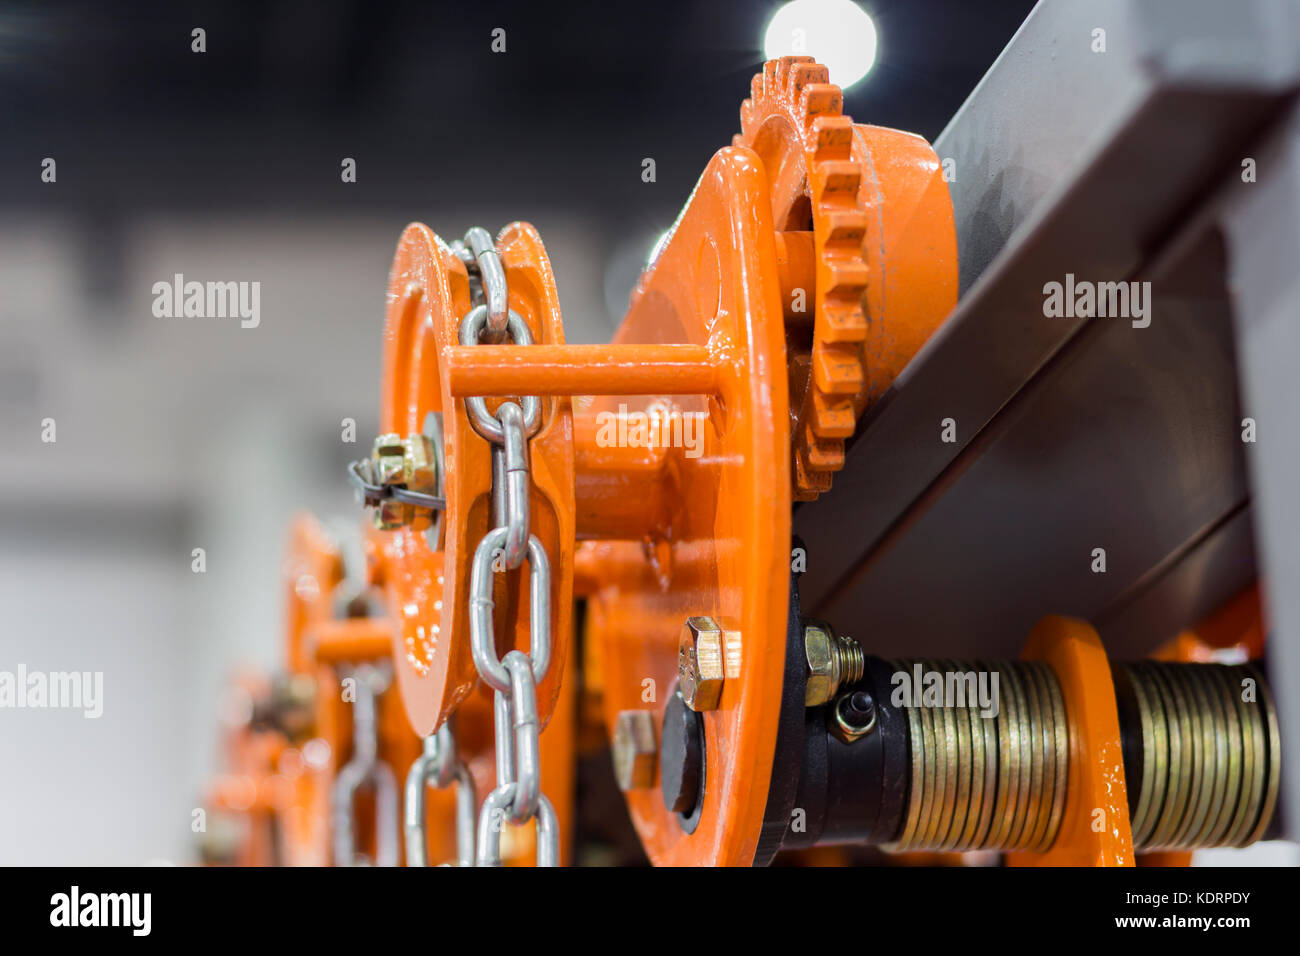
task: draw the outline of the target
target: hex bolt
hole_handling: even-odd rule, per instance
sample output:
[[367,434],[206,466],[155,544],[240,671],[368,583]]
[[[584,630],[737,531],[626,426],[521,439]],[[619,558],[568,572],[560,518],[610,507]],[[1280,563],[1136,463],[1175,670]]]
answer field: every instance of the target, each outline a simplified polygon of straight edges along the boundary
[[[406,450],[403,445],[401,436],[394,433],[378,435],[373,444],[371,453],[372,469],[376,482],[383,485],[400,484],[404,479]],[[405,525],[406,509],[402,503],[386,499],[376,508],[373,520],[377,530],[394,530]]]
[[724,632],[712,618],[705,616],[692,616],[687,619],[682,628],[679,640],[679,687],[683,700],[691,710],[698,712],[716,710],[719,704],[726,673]]
[[851,684],[861,679],[865,665],[865,656],[859,643],[848,636],[837,636],[827,623],[807,621],[804,628],[804,644],[808,673],[805,694],[806,707],[822,706],[832,700],[840,687]]
[[657,761],[657,752],[653,716],[649,710],[624,710],[617,715],[613,735],[612,754],[616,781],[622,791],[650,789],[654,784]]
[[412,434],[403,443],[403,479],[410,488],[424,488],[433,487],[437,481],[437,470],[431,438],[422,434]]
[[[378,483],[386,485],[400,485],[410,489],[433,491],[438,485],[438,466],[432,441],[427,435],[417,434],[404,438],[394,433],[379,435],[373,443],[371,455],[372,471]],[[424,511],[411,505],[391,500],[384,500],[375,511],[374,522],[377,530],[392,530],[409,525],[418,528],[429,524],[430,518]]]
[[375,464],[375,478],[381,485],[399,483],[403,480],[405,451],[400,434],[388,433],[377,436],[372,445],[372,459]]

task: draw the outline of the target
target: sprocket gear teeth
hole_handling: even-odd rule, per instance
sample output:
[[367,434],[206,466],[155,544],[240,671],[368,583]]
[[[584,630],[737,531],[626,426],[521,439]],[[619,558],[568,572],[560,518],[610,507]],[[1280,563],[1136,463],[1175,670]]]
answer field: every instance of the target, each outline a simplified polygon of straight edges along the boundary
[[816,285],[810,343],[806,327],[787,329],[787,357],[791,371],[793,493],[796,500],[812,500],[831,487],[831,475],[844,465],[844,440],[852,434],[864,401],[866,378],[863,357],[867,326],[863,302],[870,272],[862,246],[867,226],[866,212],[860,205],[861,168],[853,158],[853,122],[842,114],[842,90],[828,82],[828,70],[808,57],[791,56],[768,61],[751,82],[751,96],[741,106],[741,132],[734,137],[733,144],[754,150],[763,159],[771,180],[774,221],[778,229],[807,228],[810,219],[816,259]]

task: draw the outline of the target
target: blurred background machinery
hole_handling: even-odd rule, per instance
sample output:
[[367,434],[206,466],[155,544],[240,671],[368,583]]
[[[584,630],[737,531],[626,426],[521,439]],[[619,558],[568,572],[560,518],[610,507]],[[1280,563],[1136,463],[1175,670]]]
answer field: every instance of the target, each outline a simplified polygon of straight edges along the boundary
[[[833,111],[920,133],[932,176],[952,197],[947,238],[896,260],[927,266],[905,303],[877,298],[908,279],[815,272],[816,316],[836,314],[830,287],[887,315],[928,302],[888,331],[868,323],[858,375],[841,361],[848,334],[787,326],[778,341],[790,354],[792,530],[810,560],[795,593],[772,575],[787,542],[740,524],[714,539],[754,548],[734,572],[747,622],[788,604],[855,636],[845,674],[818,673],[801,616],[770,615],[745,701],[728,700],[736,756],[772,766],[711,837],[690,841],[702,807],[720,808],[698,760],[709,704],[670,694],[654,708],[649,788],[645,729],[609,688],[650,668],[669,687],[681,675],[681,601],[656,608],[640,562],[605,544],[585,545],[567,568],[588,624],[576,634],[568,729],[543,732],[544,770],[578,769],[577,812],[555,808],[578,862],[635,860],[639,841],[657,862],[767,862],[776,851],[842,839],[931,851],[1047,848],[1057,832],[1089,862],[1131,862],[1132,851],[1248,842],[1277,831],[1279,739],[1300,739],[1288,702],[1234,715],[1227,682],[1265,674],[1145,664],[1113,668],[1117,711],[1100,733],[1130,779],[1131,842],[1068,832],[1081,817],[1064,796],[1103,773],[1061,750],[1066,711],[1076,732],[1107,658],[1213,658],[1225,669],[1267,650],[1270,673],[1296,673],[1297,612],[1287,586],[1299,571],[1280,502],[1299,459],[1279,428],[1244,446],[1242,418],[1279,423],[1296,398],[1284,362],[1295,350],[1277,249],[1292,248],[1297,19],[1288,4],[1121,2],[972,5],[936,2],[872,7],[882,40],[874,72]],[[101,19],[45,7],[6,15],[3,95],[15,128],[2,147],[4,421],[14,453],[4,475],[5,657],[50,669],[103,670],[111,705],[98,723],[67,714],[23,714],[0,759],[30,769],[30,782],[4,791],[8,863],[189,858],[193,805],[236,823],[200,842],[210,862],[389,861],[404,854],[390,823],[430,722],[401,695],[401,655],[382,654],[392,627],[364,549],[300,519],[284,568],[281,531],[300,510],[356,518],[339,477],[377,422],[378,285],[400,226],[415,217],[453,238],[472,224],[527,220],[537,227],[560,284],[567,342],[605,342],[619,323],[651,248],[661,249],[620,341],[644,341],[658,318],[644,291],[698,268],[665,238],[701,169],[743,180],[708,158],[736,130],[735,107],[763,55],[747,44],[769,12],[750,4],[667,7],[633,36],[593,9],[508,13],[505,55],[490,53],[491,10],[442,22],[435,12],[341,6],[324,14],[281,4],[260,15],[212,11],[204,55],[189,50],[190,23],[155,17]],[[974,783],[1003,742],[969,737],[883,700],[882,668],[1026,657],[1051,665],[995,664],[1022,734],[1028,787],[1007,807]],[[763,160],[773,229],[789,232],[762,278],[786,300],[799,267],[827,268],[842,233],[817,219],[818,177],[819,134],[790,147],[787,103],[764,102],[757,82],[735,143]],[[1157,320],[1136,334],[1123,322],[1043,317],[1042,283],[1067,275],[1154,283]],[[156,319],[147,290],[172,275],[262,281],[261,325]],[[1195,775],[1154,757],[1158,727],[1209,765],[1213,734],[1233,725],[1240,770]],[[324,822],[344,766],[367,782],[347,848]],[[456,849],[454,793],[427,791],[432,861]],[[782,496],[772,453],[749,457],[745,511]],[[622,675],[609,637],[649,628],[654,662]],[[882,785],[869,820],[833,797],[864,774]],[[630,840],[598,727],[610,734],[640,840]],[[209,788],[216,701],[223,700],[225,777]],[[491,757],[460,742],[480,798],[490,790]],[[93,814],[62,796],[89,774],[103,784]],[[450,79],[473,74],[476,92],[429,111]],[[834,756],[864,739],[880,743],[868,767]],[[319,688],[347,678],[363,686],[345,708]],[[816,811],[806,838],[787,834],[793,806]],[[278,678],[224,682],[237,659]],[[663,768],[669,729],[676,731],[671,795]],[[53,446],[34,439],[45,416],[59,422]],[[40,182],[39,158],[58,158],[58,181]],[[856,138],[832,162],[864,164]],[[923,440],[950,418],[955,441]],[[264,794],[297,814],[260,813]],[[474,706],[455,701],[467,740]],[[345,159],[357,160],[356,183],[339,182]],[[899,753],[930,756],[899,771]],[[422,55],[429,34],[448,55]],[[1106,573],[1088,569],[1100,545]]]

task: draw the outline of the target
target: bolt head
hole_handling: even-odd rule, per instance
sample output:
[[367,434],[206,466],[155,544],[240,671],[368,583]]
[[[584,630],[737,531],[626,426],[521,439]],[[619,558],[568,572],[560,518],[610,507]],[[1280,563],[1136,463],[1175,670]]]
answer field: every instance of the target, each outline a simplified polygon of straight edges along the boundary
[[415,434],[403,441],[403,480],[409,489],[432,492],[436,488],[437,482],[436,466],[431,438],[421,434]]
[[679,686],[684,702],[693,710],[698,712],[714,710],[718,708],[726,674],[725,665],[725,643],[723,631],[711,617],[695,616],[687,619],[681,631],[679,641]]
[[617,715],[613,735],[612,752],[616,781],[623,792],[652,788],[654,784],[657,756],[653,716],[649,710],[625,710]]
[[371,458],[374,465],[374,474],[376,482],[382,484],[394,484],[403,482],[406,450],[399,434],[391,433],[377,436],[372,446]]
[[386,531],[395,530],[405,525],[406,506],[400,503],[389,500],[380,503],[376,508],[373,515],[374,526],[377,530]]
[[[421,434],[414,434],[403,440],[403,480],[409,490],[431,493],[436,491],[438,479],[436,463],[432,442],[428,436]],[[432,516],[429,511],[406,504],[404,515],[406,524],[417,530],[424,530],[431,526]]]
[[833,698],[839,682],[839,666],[835,638],[827,626],[816,623],[807,623],[804,630],[804,645],[808,671],[805,695],[806,707],[813,707],[825,704]]
[[[399,484],[404,481],[406,452],[400,435],[393,433],[378,435],[373,442],[371,454],[372,474],[376,483],[386,485]],[[405,524],[407,508],[403,504],[388,500],[380,503],[374,512],[373,519],[376,529],[383,531],[395,530]]]
[[[427,435],[417,434],[404,438],[394,432],[376,437],[371,453],[372,469],[376,482],[385,485],[401,485],[412,490],[432,492],[437,486],[437,468],[432,441]],[[432,518],[424,511],[408,504],[388,500],[380,503],[374,514],[374,525],[379,530],[392,530],[409,525],[417,529],[428,527]]]

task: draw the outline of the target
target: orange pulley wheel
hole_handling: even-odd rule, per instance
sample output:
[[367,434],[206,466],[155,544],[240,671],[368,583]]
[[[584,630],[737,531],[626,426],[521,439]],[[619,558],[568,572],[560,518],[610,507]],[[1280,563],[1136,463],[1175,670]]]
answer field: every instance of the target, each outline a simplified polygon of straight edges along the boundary
[[[401,236],[389,278],[380,419],[381,432],[406,436],[424,433],[435,416],[440,417],[442,476],[447,505],[439,525],[429,528],[405,526],[381,536],[378,577],[382,580],[394,620],[393,657],[401,696],[415,732],[423,737],[434,731],[472,691],[478,678],[471,655],[468,616],[470,563],[477,546],[491,526],[492,463],[489,443],[472,429],[462,400],[450,393],[445,355],[457,342],[461,320],[470,310],[470,281],[466,268],[450,248],[422,224],[411,224]],[[570,402],[560,399],[544,403],[542,429],[530,442],[532,529],[548,552],[552,568],[553,660],[557,661],[537,689],[543,727],[556,706],[571,627],[573,514],[572,433]],[[518,222],[504,229],[496,244],[510,287],[509,306],[526,322],[537,344],[563,344],[563,332],[553,276],[539,237],[532,227]],[[500,577],[495,587],[497,631],[508,635],[499,650],[528,649],[527,567]]]
[[[614,734],[625,714],[646,710],[658,735],[678,681],[679,639],[688,617],[708,617],[720,630],[726,676],[716,706],[702,715],[707,782],[700,805],[684,818],[668,806],[655,781],[626,792],[631,815],[651,860],[658,864],[747,864],[752,860],[764,815],[783,677],[790,568],[790,458],[783,322],[775,234],[767,204],[767,182],[761,162],[747,149],[725,148],[712,159],[653,269],[644,279],[615,341],[619,343],[683,343],[708,347],[722,374],[713,394],[680,401],[680,411],[702,422],[703,444],[698,457],[687,457],[685,448],[670,448],[659,471],[676,501],[662,527],[641,541],[593,546],[586,559],[609,573],[596,572],[587,632],[599,649],[606,722]],[[671,398],[651,395],[631,400],[598,399],[591,412],[615,415],[619,403],[641,414]]]

